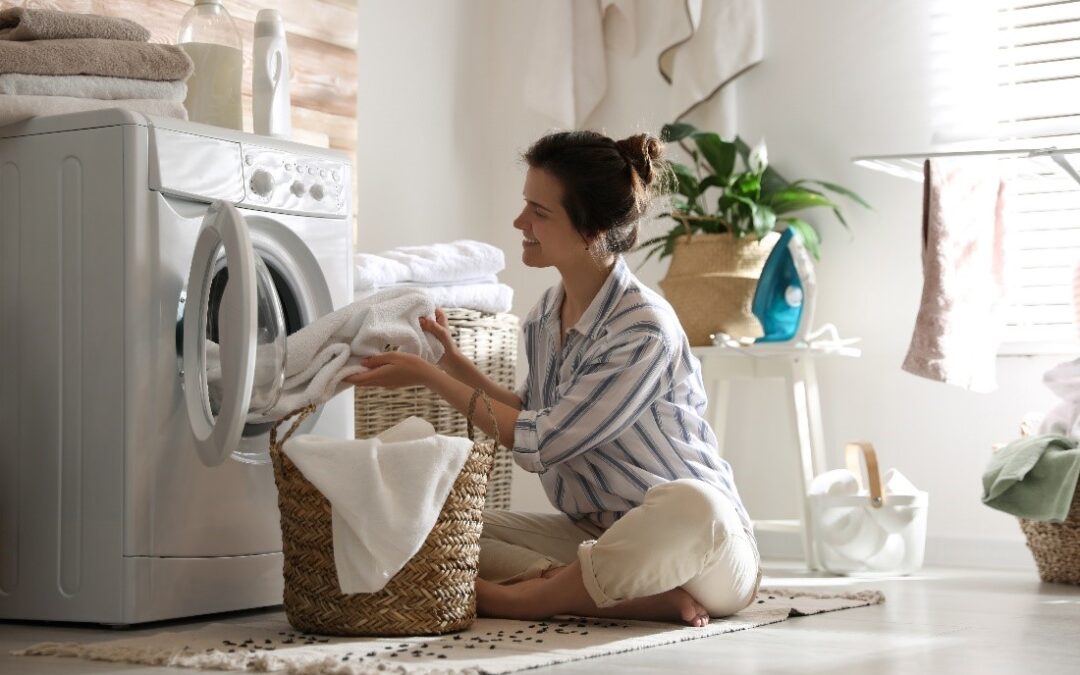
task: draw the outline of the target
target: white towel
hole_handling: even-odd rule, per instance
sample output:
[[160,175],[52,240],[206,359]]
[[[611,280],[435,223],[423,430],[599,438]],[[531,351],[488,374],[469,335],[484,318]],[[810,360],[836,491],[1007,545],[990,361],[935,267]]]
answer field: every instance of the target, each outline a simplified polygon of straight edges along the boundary
[[505,269],[505,256],[501,249],[486,243],[470,240],[460,240],[452,242],[420,246],[400,247],[377,254],[359,253],[355,255],[354,289],[366,289],[392,286],[403,282],[424,283],[470,283],[483,280]]
[[136,99],[164,100],[182,102],[186,96],[187,87],[183,81],[155,81],[127,78],[83,75],[39,75],[15,73],[0,74],[0,93],[9,95],[56,96],[103,100]]
[[920,305],[910,346],[902,368],[912,374],[979,392],[996,390],[996,357],[1004,323],[1003,313],[1006,288],[1006,215],[1007,189],[996,160],[938,158],[925,163],[922,258],[924,281]]
[[351,385],[341,382],[348,376],[369,370],[359,363],[361,358],[392,350],[418,355],[433,364],[442,357],[444,350],[440,342],[420,327],[419,317],[433,317],[435,306],[428,295],[411,289],[388,289],[372,295],[318,319],[287,338],[287,356],[283,389],[277,403],[268,411],[259,415],[249,415],[249,422],[272,421],[310,403],[320,404]]
[[341,440],[308,435],[293,437],[284,444],[283,450],[303,474],[331,503],[334,554],[338,580],[342,594],[379,591],[419,550],[435,523],[446,499],[472,448],[472,442],[467,439],[436,435],[431,424],[416,417],[411,417],[374,438],[365,440]]
[[762,60],[764,52],[763,41],[763,19],[759,0],[687,0],[674,6],[672,17],[681,31],[678,40],[660,54],[658,63],[661,74],[671,87],[669,98],[670,120],[680,119],[745,71]]
[[[451,285],[447,286],[435,286],[412,284],[402,284],[396,288],[408,288],[420,291],[429,296],[436,307],[469,309],[481,312],[493,314],[505,313],[511,310],[513,298],[513,290],[507,284],[489,283]],[[355,299],[359,300],[376,291],[356,291]]]
[[144,114],[183,119],[187,119],[187,114],[182,102],[164,100],[144,99],[104,100],[78,98],[63,96],[32,96],[0,94],[0,126],[22,121],[34,117],[113,108],[121,108]]
[[1061,399],[1061,402],[1046,414],[1041,423],[1038,435],[1054,434],[1080,440],[1080,359],[1059,364],[1045,373],[1043,379],[1046,386]]

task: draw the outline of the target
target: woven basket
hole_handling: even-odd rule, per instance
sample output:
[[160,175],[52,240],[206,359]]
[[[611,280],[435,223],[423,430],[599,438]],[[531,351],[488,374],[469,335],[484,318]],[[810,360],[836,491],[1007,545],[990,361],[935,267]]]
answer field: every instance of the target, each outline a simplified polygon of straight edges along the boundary
[[751,311],[751,304],[762,269],[779,236],[774,231],[759,241],[748,238],[737,239],[729,234],[697,234],[678,238],[667,275],[659,282],[665,297],[671,304],[684,328],[692,346],[711,345],[710,335],[722,332],[737,337],[758,337],[763,334],[760,324]]
[[[466,419],[442,399],[424,387],[412,387],[393,390],[371,387],[354,388],[355,438],[370,438],[393,426],[409,416],[418,416],[433,425],[437,433],[450,436],[465,436],[467,429]],[[446,313],[451,333],[460,351],[494,382],[509,389],[514,389],[517,356],[519,325],[517,317],[511,314],[490,314],[464,309],[447,309]],[[499,452],[495,458],[495,464],[488,485],[487,506],[494,509],[510,509],[512,458],[510,452]],[[482,433],[478,440],[490,440]]]
[[[271,455],[278,492],[284,556],[284,604],[288,622],[299,631],[338,636],[377,635],[431,635],[466,629],[475,619],[475,589],[486,487],[496,452],[495,441],[476,441],[446,500],[437,521],[420,549],[378,593],[341,594],[334,559],[330,503],[301,473],[282,451],[282,446],[314,408],[309,406],[280,421],[270,432]],[[277,427],[295,415],[295,420],[279,441]],[[474,394],[466,431],[470,439],[475,439],[471,423]]]
[[1020,519],[1020,525],[1036,563],[1040,578],[1044,581],[1080,585],[1080,488],[1074,492],[1070,510],[1064,522],[1058,523]]

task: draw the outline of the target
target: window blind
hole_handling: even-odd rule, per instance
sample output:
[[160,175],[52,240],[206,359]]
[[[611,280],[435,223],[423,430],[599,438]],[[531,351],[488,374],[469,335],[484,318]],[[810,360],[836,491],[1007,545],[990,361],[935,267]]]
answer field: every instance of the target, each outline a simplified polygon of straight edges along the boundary
[[[994,116],[995,141],[1014,147],[1080,148],[1080,0],[1043,1],[994,0],[993,26]],[[1014,215],[1009,242],[1012,280],[1005,338],[1006,343],[1075,343],[1077,339],[1073,301],[1073,273],[1080,256],[1080,185],[1047,156],[1013,161],[1016,172],[1011,210]],[[1070,163],[1080,166],[1080,153],[1065,156]]]

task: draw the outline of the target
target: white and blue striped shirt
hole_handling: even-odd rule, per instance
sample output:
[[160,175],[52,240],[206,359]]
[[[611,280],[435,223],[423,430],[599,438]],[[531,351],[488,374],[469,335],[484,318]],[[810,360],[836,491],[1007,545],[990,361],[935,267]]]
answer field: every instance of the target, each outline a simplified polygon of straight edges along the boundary
[[736,489],[730,465],[718,455],[716,437],[704,418],[706,402],[698,359],[691,354],[687,337],[668,302],[640,282],[619,257],[611,274],[578,322],[568,331],[564,347],[559,350],[560,317],[564,291],[561,284],[548,289],[523,323],[529,372],[518,393],[524,405],[515,425],[513,456],[518,465],[539,475],[552,505],[575,520],[585,518],[606,529],[629,510],[641,504],[650,486],[690,477],[710,483],[730,498],[748,530],[751,522]]

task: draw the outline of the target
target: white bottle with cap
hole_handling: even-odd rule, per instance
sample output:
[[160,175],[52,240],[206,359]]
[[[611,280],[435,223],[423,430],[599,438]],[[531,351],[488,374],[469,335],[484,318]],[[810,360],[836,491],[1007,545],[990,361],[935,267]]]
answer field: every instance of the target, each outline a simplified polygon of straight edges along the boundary
[[291,135],[291,116],[289,82],[289,64],[284,26],[280,13],[273,9],[263,9],[258,12],[254,29],[252,72],[252,101],[253,131],[258,134],[287,138]]

